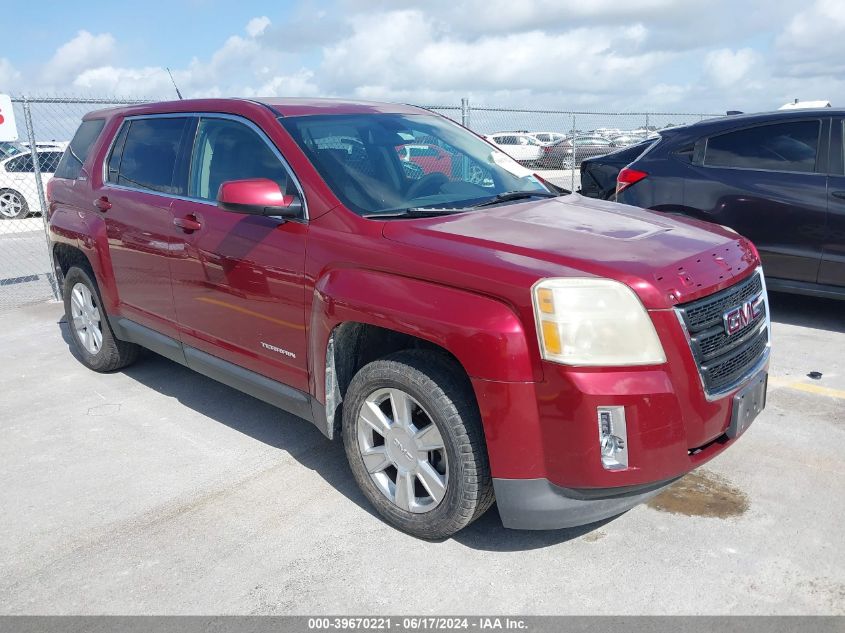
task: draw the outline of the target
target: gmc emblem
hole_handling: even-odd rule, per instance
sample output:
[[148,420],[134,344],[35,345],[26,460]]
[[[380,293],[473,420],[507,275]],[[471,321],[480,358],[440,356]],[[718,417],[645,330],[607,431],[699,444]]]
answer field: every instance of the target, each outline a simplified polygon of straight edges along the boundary
[[741,304],[724,313],[723,318],[724,326],[726,333],[730,336],[738,332],[750,323],[754,321],[762,312],[763,300],[763,294],[761,293]]

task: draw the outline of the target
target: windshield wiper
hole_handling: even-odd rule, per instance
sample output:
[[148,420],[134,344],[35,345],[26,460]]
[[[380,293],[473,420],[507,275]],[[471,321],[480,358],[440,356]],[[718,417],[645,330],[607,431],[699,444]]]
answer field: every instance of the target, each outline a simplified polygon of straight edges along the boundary
[[551,192],[543,191],[512,191],[499,194],[488,200],[475,205],[477,207],[482,207],[489,206],[505,202],[531,198],[533,197],[550,198],[557,197],[560,195]]
[[413,208],[400,209],[383,213],[372,213],[363,215],[364,218],[414,218],[435,217],[441,215],[445,215],[464,212],[472,208],[433,208],[417,207]]

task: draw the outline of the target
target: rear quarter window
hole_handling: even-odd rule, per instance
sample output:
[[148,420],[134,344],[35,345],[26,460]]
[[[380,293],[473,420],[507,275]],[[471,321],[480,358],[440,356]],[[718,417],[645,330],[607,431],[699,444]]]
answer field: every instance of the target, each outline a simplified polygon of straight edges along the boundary
[[816,164],[821,123],[817,120],[779,123],[757,126],[710,137],[707,141],[704,158],[704,166],[741,168],[797,172],[814,172]]
[[105,123],[104,119],[93,119],[82,122],[65,152],[55,169],[55,178],[78,179],[81,173],[82,167],[94,143],[99,136]]

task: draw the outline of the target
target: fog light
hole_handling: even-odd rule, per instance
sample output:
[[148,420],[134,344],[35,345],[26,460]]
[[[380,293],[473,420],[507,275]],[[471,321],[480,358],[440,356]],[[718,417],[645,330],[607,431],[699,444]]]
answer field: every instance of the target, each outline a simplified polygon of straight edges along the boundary
[[602,464],[605,469],[613,470],[628,468],[627,432],[626,427],[624,407],[617,406],[615,407],[598,407],[597,411]]

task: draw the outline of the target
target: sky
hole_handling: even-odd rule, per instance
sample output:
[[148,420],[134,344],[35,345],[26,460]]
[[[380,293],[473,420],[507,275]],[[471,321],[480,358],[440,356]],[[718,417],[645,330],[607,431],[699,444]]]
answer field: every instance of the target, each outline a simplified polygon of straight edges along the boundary
[[478,105],[620,112],[676,112],[719,113],[729,110],[756,111],[774,109],[793,98],[830,100],[835,106],[845,106],[845,0],[704,0],[323,0],[289,0],[273,2],[198,0],[29,3],[13,0],[4,3],[4,33],[0,47],[0,93],[16,95],[175,98],[165,67],[170,67],[183,96],[327,96],[433,104],[457,104],[463,96]]

